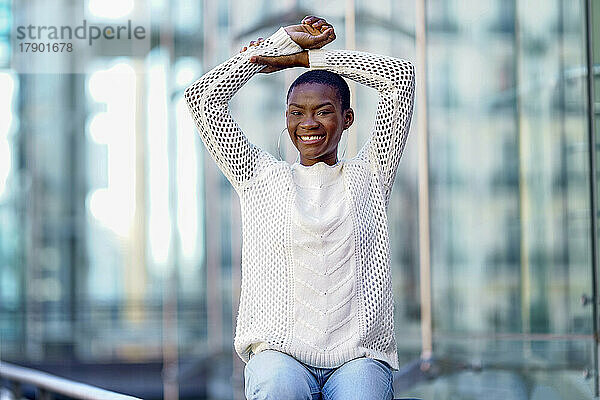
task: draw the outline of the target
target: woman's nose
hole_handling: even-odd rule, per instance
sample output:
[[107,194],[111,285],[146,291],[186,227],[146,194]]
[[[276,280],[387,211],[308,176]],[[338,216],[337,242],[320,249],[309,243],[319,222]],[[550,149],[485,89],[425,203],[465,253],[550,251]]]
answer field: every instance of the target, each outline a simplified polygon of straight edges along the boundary
[[306,129],[314,129],[318,127],[318,123],[312,117],[312,116],[307,116],[300,124],[301,128]]

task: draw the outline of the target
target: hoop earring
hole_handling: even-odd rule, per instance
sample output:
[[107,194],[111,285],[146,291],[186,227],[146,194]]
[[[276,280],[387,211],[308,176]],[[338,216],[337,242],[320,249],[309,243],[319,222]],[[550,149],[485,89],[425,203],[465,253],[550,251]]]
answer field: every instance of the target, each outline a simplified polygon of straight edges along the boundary
[[[281,140],[281,136],[284,131],[287,131],[287,128],[283,128],[278,137],[277,146],[278,154],[280,162],[281,161],[283,161],[283,157],[281,156],[280,145]],[[300,153],[298,152],[297,158],[296,158],[295,162],[298,162]]]
[[345,131],[346,133],[346,140],[343,152],[340,158],[341,159],[343,159],[345,155],[348,143],[348,135],[347,130],[345,130],[342,132],[342,136]]

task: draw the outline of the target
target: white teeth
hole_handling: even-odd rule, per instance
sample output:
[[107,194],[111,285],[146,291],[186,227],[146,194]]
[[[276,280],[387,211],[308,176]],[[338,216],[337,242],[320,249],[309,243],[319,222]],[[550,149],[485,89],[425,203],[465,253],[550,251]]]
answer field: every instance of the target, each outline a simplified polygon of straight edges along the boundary
[[314,136],[303,136],[299,138],[303,141],[310,141],[320,139],[324,137],[323,135],[316,135]]

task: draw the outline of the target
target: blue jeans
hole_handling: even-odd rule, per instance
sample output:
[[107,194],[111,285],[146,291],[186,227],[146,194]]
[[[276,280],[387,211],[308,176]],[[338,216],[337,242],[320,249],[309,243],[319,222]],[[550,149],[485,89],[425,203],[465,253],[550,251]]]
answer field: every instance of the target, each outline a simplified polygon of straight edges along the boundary
[[321,368],[309,366],[282,352],[274,350],[264,350],[251,357],[244,370],[245,382],[245,395],[248,400],[266,400],[270,399],[285,400],[362,400],[366,399],[393,400],[393,377],[391,368],[384,362],[370,358],[363,357],[351,360],[337,368]]

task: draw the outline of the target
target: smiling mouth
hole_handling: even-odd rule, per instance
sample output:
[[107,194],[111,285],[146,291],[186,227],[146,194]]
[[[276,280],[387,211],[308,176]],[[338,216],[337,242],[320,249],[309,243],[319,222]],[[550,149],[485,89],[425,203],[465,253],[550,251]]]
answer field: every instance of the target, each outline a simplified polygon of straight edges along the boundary
[[308,136],[298,136],[300,141],[303,143],[310,144],[318,143],[319,142],[325,138],[325,135],[310,135]]

